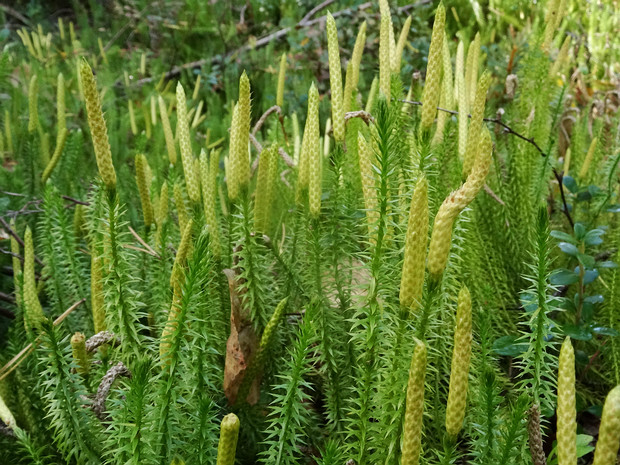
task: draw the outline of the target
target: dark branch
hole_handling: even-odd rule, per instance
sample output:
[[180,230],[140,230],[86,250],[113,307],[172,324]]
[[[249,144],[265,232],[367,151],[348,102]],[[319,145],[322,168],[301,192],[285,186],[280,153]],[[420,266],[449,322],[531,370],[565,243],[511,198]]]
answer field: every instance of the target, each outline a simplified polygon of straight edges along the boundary
[[76,204],[87,206],[91,205],[88,202],[79,200],[65,195],[62,195],[61,197],[66,200]]
[[[540,147],[533,138],[529,138],[517,132],[499,119],[497,118],[483,118],[483,121],[499,125],[505,129],[505,133],[513,135],[533,145],[542,156],[546,158],[546,154]],[[459,115],[459,111],[450,110],[439,107],[437,107],[437,110],[448,113],[454,115]],[[416,101],[402,100],[398,100],[401,102],[413,105],[421,106],[423,102]],[[467,114],[468,118],[472,118],[472,114]]]
[[[23,241],[20,237],[9,225],[4,219],[4,218],[0,216],[0,222],[10,235],[14,237],[21,246],[25,248],[25,245]],[[35,255],[35,260],[40,266],[44,266],[42,261]]]
[[103,421],[107,419],[106,408],[106,401],[110,390],[115,380],[120,376],[131,377],[131,373],[127,367],[122,362],[118,362],[116,365],[112,366],[104,376],[98,388],[92,408],[98,418]]
[[[504,128],[504,133],[513,135],[529,143],[539,152],[542,157],[546,157],[547,155],[540,147],[533,138],[529,138],[519,133],[503,122],[498,118],[483,118],[483,121],[499,125]],[[558,181],[560,191],[563,205],[563,211],[572,229],[574,226],[574,222],[570,214],[566,198],[563,187],[563,173],[558,172],[556,168],[552,166],[552,171],[556,180]],[[438,107],[436,109],[453,115],[458,115],[459,112]],[[404,100],[400,100],[401,102],[413,105],[421,106],[423,102]],[[468,118],[472,117],[469,113]]]
[[572,231],[574,228],[574,222],[570,214],[567,203],[566,197],[564,192],[563,183],[563,173],[559,172],[554,168],[552,168],[553,173],[558,183],[559,188],[563,205],[563,211],[569,223]]

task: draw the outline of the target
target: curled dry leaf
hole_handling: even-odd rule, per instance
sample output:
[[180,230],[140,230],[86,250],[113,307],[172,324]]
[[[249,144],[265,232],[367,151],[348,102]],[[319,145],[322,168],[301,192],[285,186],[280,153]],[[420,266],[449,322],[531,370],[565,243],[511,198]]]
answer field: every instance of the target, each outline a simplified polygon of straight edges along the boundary
[[[259,339],[252,325],[248,310],[243,308],[241,296],[238,290],[238,275],[231,269],[222,270],[228,279],[231,305],[231,331],[227,341],[224,378],[224,392],[230,405],[234,405],[237,400],[238,392],[246,373],[248,367],[258,348]],[[260,380],[257,376],[253,382],[246,400],[251,405],[257,404],[259,396],[259,384]]]

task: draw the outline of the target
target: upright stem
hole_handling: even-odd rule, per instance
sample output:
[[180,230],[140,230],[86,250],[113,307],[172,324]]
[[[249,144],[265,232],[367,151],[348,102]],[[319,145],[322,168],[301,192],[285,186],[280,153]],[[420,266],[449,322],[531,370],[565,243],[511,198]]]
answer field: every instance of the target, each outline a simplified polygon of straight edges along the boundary
[[417,327],[416,336],[419,340],[424,341],[431,313],[431,309],[435,302],[436,296],[438,295],[440,288],[440,283],[430,280],[427,286],[427,291],[424,297],[423,305],[419,317],[419,321]]
[[[581,318],[582,311],[583,307],[585,288],[584,282],[585,274],[585,269],[580,260],[579,262],[579,270],[578,293],[578,301],[575,318],[576,316],[575,324],[579,325]],[[579,248],[580,253],[584,254],[585,246],[582,242]]]

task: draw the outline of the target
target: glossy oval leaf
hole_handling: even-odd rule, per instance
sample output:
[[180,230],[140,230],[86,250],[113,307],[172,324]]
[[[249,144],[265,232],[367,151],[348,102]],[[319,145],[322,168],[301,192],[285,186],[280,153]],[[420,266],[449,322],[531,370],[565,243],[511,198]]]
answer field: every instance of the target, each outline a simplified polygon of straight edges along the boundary
[[579,279],[578,274],[572,271],[565,269],[559,269],[554,272],[550,277],[550,283],[554,285],[568,285],[576,283]]

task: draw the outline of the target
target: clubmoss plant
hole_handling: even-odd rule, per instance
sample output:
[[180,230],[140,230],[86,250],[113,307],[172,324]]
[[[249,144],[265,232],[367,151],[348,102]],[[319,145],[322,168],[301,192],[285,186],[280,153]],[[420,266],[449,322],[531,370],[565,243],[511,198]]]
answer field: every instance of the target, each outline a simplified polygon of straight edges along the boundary
[[404,259],[400,290],[400,304],[408,308],[416,309],[421,305],[423,292],[426,252],[428,240],[428,184],[426,178],[422,177],[418,182],[411,201],[406,237]]
[[334,138],[336,142],[343,142],[345,134],[345,121],[343,97],[342,75],[337,31],[334,18],[328,13],[326,24],[328,43],[329,69],[332,111],[332,119]]
[[142,208],[144,223],[147,228],[150,227],[153,222],[153,208],[151,203],[150,188],[151,180],[149,174],[150,170],[148,167],[148,162],[144,154],[137,154],[135,158],[136,176],[136,183],[138,187]]
[[463,287],[459,293],[457,306],[456,325],[454,333],[454,343],[450,379],[450,386],[446,411],[446,430],[449,435],[453,437],[457,436],[462,427],[466,407],[472,340],[472,306],[470,293],[467,287]]
[[381,16],[379,63],[379,87],[380,91],[389,103],[391,96],[390,78],[391,74],[391,48],[390,39],[391,21],[389,13],[386,16],[382,10]]
[[276,104],[281,108],[283,107],[285,82],[287,61],[286,53],[283,53],[280,58],[280,63],[278,77],[277,91],[276,100]]
[[200,199],[200,190],[198,174],[195,169],[193,151],[192,153],[189,123],[189,118],[187,112],[187,107],[185,93],[182,85],[178,82],[176,90],[178,123],[177,121],[177,135],[179,143],[185,181],[189,198],[192,203],[197,203]]
[[248,146],[250,123],[250,83],[245,71],[241,77],[239,83],[239,99],[233,113],[233,121],[231,125],[230,146],[230,172],[228,175],[228,192],[230,200],[236,200],[240,193],[247,185],[249,181],[250,173],[248,150]]
[[424,403],[424,383],[426,371],[427,348],[423,342],[416,340],[414,352],[412,357],[407,388],[407,393],[406,410],[404,424],[401,465],[417,465],[419,462],[419,458],[421,450],[421,441]]
[[[620,380],[620,298],[618,194],[619,128],[613,88],[615,15],[603,2],[522,2],[518,16],[506,0],[467,9],[389,4],[345,8],[266,0],[233,11],[208,1],[199,12],[187,2],[161,2],[161,12],[129,31],[116,18],[141,16],[129,2],[96,2],[59,13],[59,24],[48,22],[45,1],[29,0],[18,34],[4,37],[0,60],[1,131],[0,152],[0,269],[0,463],[134,465],[333,464],[549,464],[555,438],[559,465],[592,460],[585,445],[586,417],[576,412],[606,400],[594,454],[595,465],[613,465],[618,452],[617,385]],[[210,44],[204,56],[195,57],[203,42]],[[16,16],[7,10],[9,29]],[[90,129],[92,146],[83,139]]]
[[34,248],[32,236],[32,231],[27,226],[24,237],[24,256],[23,283],[24,315],[24,321],[26,332],[31,336],[36,333],[41,329],[41,325],[46,318],[43,313],[42,307],[39,300],[35,274],[35,265]]
[[561,347],[559,359],[557,407],[557,433],[558,465],[573,465],[577,463],[576,410],[575,383],[575,366],[574,351],[571,343],[570,338],[566,338]]
[[94,149],[100,176],[108,190],[114,191],[116,187],[116,172],[112,160],[112,155],[108,138],[108,132],[102,109],[96,81],[90,66],[84,59],[80,64],[80,75],[83,88],[83,92]]
[[430,129],[437,113],[437,108],[440,97],[441,73],[443,60],[442,56],[445,19],[445,7],[441,2],[436,11],[428,58],[428,63],[426,73],[425,85],[423,90],[420,126],[421,131],[426,131]]
[[158,98],[158,104],[162,126],[164,134],[168,156],[169,161],[172,165],[176,165],[177,157],[176,146],[175,146],[173,133],[171,127],[167,109],[166,104],[164,100],[161,95]]
[[235,462],[235,457],[240,424],[238,417],[232,413],[224,417],[222,420],[220,432],[220,438],[218,446],[217,465],[233,465]]
[[612,465],[617,458],[617,454],[620,446],[620,386],[617,386],[609,392],[605,401],[598,438],[595,451],[593,465]]

